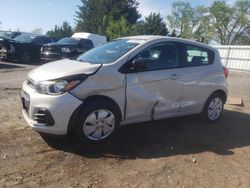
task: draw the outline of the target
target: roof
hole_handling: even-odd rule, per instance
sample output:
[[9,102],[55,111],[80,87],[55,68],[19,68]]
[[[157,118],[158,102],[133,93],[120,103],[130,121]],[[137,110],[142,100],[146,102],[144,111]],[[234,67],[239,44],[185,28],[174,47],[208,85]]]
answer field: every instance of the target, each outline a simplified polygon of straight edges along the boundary
[[140,35],[136,36],[133,36],[123,37],[119,39],[126,39],[141,40],[148,40],[156,39],[160,38],[158,39],[162,38],[166,38],[166,36],[151,35]]
[[194,44],[205,47],[209,48],[214,50],[214,48],[203,43],[198,42],[194,40],[188,39],[179,38],[166,36],[154,35],[140,35],[136,36],[133,36],[123,37],[119,39],[124,39],[139,40],[143,40],[147,41],[163,39],[168,39],[172,41],[180,42],[184,42],[192,44]]

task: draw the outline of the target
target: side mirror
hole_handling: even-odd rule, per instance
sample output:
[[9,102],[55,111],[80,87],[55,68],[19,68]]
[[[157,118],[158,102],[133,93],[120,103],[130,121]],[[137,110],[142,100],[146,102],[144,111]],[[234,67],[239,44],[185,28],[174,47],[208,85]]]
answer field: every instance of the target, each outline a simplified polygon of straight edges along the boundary
[[142,58],[137,58],[139,59],[135,59],[132,63],[132,68],[136,71],[144,71],[148,69],[148,65],[147,60]]

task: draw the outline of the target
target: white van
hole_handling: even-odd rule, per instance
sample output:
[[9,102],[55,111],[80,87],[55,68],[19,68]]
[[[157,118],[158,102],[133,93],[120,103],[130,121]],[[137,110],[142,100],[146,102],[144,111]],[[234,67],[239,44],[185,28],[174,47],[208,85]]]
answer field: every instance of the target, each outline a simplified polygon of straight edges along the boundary
[[72,38],[81,38],[88,39],[92,40],[92,41],[94,45],[94,47],[100,46],[101,45],[107,42],[107,37],[105,36],[95,34],[83,32],[78,32],[80,33],[76,33],[72,35]]

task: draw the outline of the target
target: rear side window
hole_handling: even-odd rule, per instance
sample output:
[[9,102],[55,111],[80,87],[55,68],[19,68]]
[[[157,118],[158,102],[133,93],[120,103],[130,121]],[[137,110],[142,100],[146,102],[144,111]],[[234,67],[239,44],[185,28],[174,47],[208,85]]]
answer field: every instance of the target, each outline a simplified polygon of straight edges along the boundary
[[43,38],[37,37],[36,39],[36,43],[35,41],[36,45],[43,45],[44,43],[42,39]]
[[43,43],[45,44],[53,42],[52,41],[52,39],[48,37],[43,37]]
[[14,32],[12,36],[10,37],[13,39],[22,34],[19,32]]
[[43,37],[42,39],[44,44],[51,43],[53,41],[51,39],[47,37]]
[[207,49],[200,47],[192,45],[186,45],[185,48],[184,66],[186,67],[193,66],[200,66],[212,64],[214,57],[214,56],[213,52]]
[[80,43],[82,48],[87,49],[88,50],[93,48],[94,46],[92,41],[88,39],[81,39],[81,42]]

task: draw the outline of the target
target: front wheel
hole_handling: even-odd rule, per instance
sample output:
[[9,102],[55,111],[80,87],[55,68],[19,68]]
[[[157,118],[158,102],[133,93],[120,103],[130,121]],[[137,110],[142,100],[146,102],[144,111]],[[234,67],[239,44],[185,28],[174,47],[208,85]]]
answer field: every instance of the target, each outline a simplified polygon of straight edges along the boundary
[[208,99],[203,109],[202,116],[203,120],[204,120],[208,122],[214,122],[218,120],[221,116],[223,111],[224,105],[224,101],[220,94],[214,93],[216,94],[211,95]]
[[80,118],[75,130],[80,140],[84,141],[97,142],[101,142],[112,136],[116,130],[119,125],[120,121],[119,114],[115,106],[108,102],[104,100],[96,100],[93,102],[89,102],[83,106],[81,111],[80,112]]

